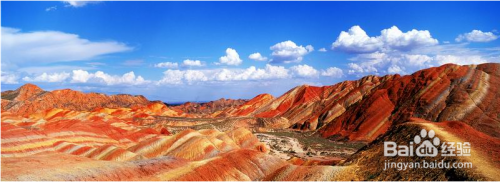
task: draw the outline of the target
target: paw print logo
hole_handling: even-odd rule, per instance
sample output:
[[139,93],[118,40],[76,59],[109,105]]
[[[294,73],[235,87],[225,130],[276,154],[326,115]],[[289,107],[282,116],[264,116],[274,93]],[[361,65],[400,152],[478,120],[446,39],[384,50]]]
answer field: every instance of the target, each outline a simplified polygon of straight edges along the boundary
[[[438,152],[437,145],[438,147],[440,143],[440,139],[437,137],[435,137],[435,132],[431,129],[428,133],[425,129],[421,129],[420,135],[415,136],[414,140],[415,144],[421,144],[417,147],[416,151],[416,155],[422,157],[433,157],[437,156]],[[428,140],[424,140],[427,136]]]

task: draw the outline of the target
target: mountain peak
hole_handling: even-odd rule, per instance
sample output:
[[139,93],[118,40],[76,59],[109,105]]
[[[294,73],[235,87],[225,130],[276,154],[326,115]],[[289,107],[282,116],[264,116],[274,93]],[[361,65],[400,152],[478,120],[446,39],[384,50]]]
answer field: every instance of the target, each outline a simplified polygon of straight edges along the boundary
[[44,90],[39,87],[36,85],[30,83],[26,83],[28,84],[23,85],[13,92],[12,93],[11,97],[15,100],[20,101],[26,100],[44,91]]
[[43,89],[42,89],[36,85],[34,84],[29,83],[25,84],[17,89],[17,90],[22,91],[43,91]]

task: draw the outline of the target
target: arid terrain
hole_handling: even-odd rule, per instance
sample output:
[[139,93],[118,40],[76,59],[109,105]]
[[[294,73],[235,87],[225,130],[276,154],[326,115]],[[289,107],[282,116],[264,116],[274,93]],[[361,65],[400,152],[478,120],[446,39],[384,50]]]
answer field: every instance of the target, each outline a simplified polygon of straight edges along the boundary
[[[168,106],[160,101],[151,101],[142,96],[87,93],[66,89],[62,90],[46,91],[33,84],[27,84],[15,90],[1,92],[1,180],[193,180],[234,180],[238,181],[249,180],[404,180],[500,180],[500,68],[500,64],[489,63],[478,65],[460,65],[449,64],[422,70],[409,75],[366,76],[359,79],[321,87],[306,85],[298,86],[278,97],[264,93],[248,100],[222,99],[206,103],[187,103],[176,106]],[[424,157],[384,156],[384,141],[393,141],[399,144],[409,144],[423,129],[434,132],[441,142],[470,142],[471,156],[444,156]],[[473,164],[473,168],[442,168],[428,169],[416,168],[404,170],[390,169],[384,170],[384,161],[416,162],[425,159],[430,161],[469,162]]]

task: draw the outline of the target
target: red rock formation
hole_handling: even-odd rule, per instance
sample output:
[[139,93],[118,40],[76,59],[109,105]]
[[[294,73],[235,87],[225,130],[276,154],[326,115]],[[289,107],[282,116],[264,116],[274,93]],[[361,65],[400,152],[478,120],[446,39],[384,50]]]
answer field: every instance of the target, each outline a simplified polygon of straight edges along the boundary
[[274,98],[272,95],[268,94],[260,94],[247,102],[237,107],[226,112],[227,115],[236,116],[248,116],[255,112],[256,110],[272,101]]
[[[253,108],[249,110],[233,111],[232,114],[236,116],[243,112],[245,116],[252,115],[259,118],[269,118],[265,121],[272,121],[267,125],[271,126],[288,127],[296,129],[309,130],[315,130],[320,128],[329,123],[336,118],[344,113],[346,109],[361,100],[377,86],[381,83],[392,78],[392,76],[379,77],[373,76],[368,76],[356,81],[348,81],[330,86],[318,87],[305,85],[294,88],[278,98],[274,99],[268,97],[261,102],[257,102],[253,106],[250,102],[241,106],[245,108]],[[263,96],[259,96],[251,100],[260,100]],[[273,120],[282,124],[274,125],[272,124]]]
[[[490,63],[479,65],[461,66],[450,64],[418,71],[411,75],[402,76],[398,75],[390,75],[382,77],[368,76],[356,81],[346,81],[331,86],[317,87],[304,85],[292,89],[278,98],[259,107],[250,103],[240,106],[247,108],[259,108],[248,111],[233,111],[232,115],[237,116],[241,113],[261,118],[267,118],[266,122],[280,122],[279,127],[307,130],[317,130],[322,136],[337,140],[364,141],[372,141],[378,136],[386,132],[391,125],[401,123],[412,117],[421,118],[432,121],[442,121],[451,120],[464,122],[478,130],[494,137],[500,137],[500,105],[496,104],[500,102],[500,94],[498,85],[500,85],[500,64]],[[262,95],[251,100],[258,100]],[[282,123],[288,121],[286,125]]]
[[[169,132],[164,128],[159,131],[152,128],[145,128],[137,122],[130,120],[131,112],[141,112],[145,108],[129,109],[124,108],[118,109],[101,108],[91,112],[74,111],[59,109],[52,109],[42,113],[32,114],[28,118],[16,117],[6,112],[2,116],[2,146],[1,150],[2,162],[2,180],[180,180],[261,180],[265,178],[274,178],[273,172],[286,166],[294,167],[287,162],[267,154],[267,148],[248,130],[244,128],[239,128],[225,132],[211,129],[195,131],[189,129],[173,135],[164,135]],[[329,175],[325,174],[317,178],[324,179]],[[310,169],[297,170],[307,173]],[[313,167],[318,170],[326,167]],[[153,108],[151,112],[158,111]]]
[[[383,134],[388,122],[396,124],[404,122],[413,117],[425,119],[431,121],[461,121],[484,133],[494,137],[500,137],[500,119],[499,115],[500,107],[496,103],[500,102],[500,93],[497,86],[500,82],[499,72],[500,64],[490,64],[462,66],[450,64],[424,70],[402,77],[397,76],[383,83],[373,92],[365,96],[368,99],[363,99],[356,107],[350,108],[342,115],[319,131],[325,137],[338,135],[352,139],[358,138],[360,132]],[[376,123],[375,127],[368,127],[363,129],[362,125],[371,120]],[[378,111],[386,114],[375,115],[370,110],[375,104]],[[369,135],[364,138],[370,141],[375,137]],[[382,94],[384,99],[374,100]],[[341,122],[344,128],[338,129]],[[391,104],[394,107],[386,107]]]
[[44,91],[38,87],[32,84],[27,84],[15,90],[2,92],[2,111],[7,111],[19,114],[25,116],[36,112],[54,108],[67,109],[77,111],[90,111],[99,108],[111,108],[130,107],[134,105],[146,105],[152,103],[143,96],[134,96],[125,94],[113,95],[108,96],[108,95],[96,93],[84,93],[67,89],[50,91]]

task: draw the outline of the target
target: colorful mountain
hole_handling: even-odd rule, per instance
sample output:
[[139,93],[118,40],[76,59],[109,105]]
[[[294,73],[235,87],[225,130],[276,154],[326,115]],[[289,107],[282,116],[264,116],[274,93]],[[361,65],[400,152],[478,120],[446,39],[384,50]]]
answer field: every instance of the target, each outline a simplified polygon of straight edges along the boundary
[[76,111],[90,111],[99,108],[122,108],[135,106],[136,105],[143,106],[153,103],[142,96],[134,96],[126,94],[108,95],[97,93],[85,93],[68,89],[49,91],[45,91],[33,84],[26,84],[16,90],[12,91],[6,91],[1,93],[2,103],[1,107],[2,111],[7,111],[26,116],[36,112],[54,108],[71,110]]
[[[261,94],[247,101],[222,99],[204,104],[189,103],[171,108],[160,102],[150,101],[141,96],[84,93],[67,89],[63,90],[45,91],[32,84],[25,85],[16,90],[2,92],[1,133],[2,180],[174,180],[179,181],[196,180],[200,181],[239,180],[426,180],[499,180],[500,166],[500,106],[496,103],[500,102],[500,64],[462,65],[449,64],[422,70],[409,75],[366,76],[358,80],[341,82],[335,85],[319,87],[305,85],[294,88],[277,98],[267,94]],[[433,131],[433,136],[440,139],[435,145],[438,151],[444,150],[443,142],[470,142],[471,156],[448,156],[420,157],[384,156],[384,142],[393,141],[400,145],[409,144],[418,135],[424,137],[422,130]],[[415,162],[425,160],[430,161],[459,162],[472,163],[472,168],[449,168],[431,169],[413,168],[408,170],[384,169],[386,161]],[[360,143],[365,145],[361,148],[351,147]]]
[[496,103],[500,102],[500,93],[497,85],[500,85],[500,64],[489,63],[487,64],[462,66],[451,64],[425,69],[406,76],[390,75],[381,77],[375,76],[367,76],[355,81],[346,81],[330,86],[317,87],[305,85],[296,87],[276,99],[263,103],[252,100],[260,100],[262,96],[258,96],[244,104],[244,108],[259,108],[244,111],[234,110],[230,112],[233,116],[254,116],[258,118],[264,118],[270,122],[280,122],[279,127],[302,130],[315,131],[324,137],[336,140],[361,141],[372,141],[380,135],[386,132],[390,126],[404,122],[413,117],[420,118],[435,122],[446,121],[461,121],[484,133],[494,137],[500,137],[500,106]]

